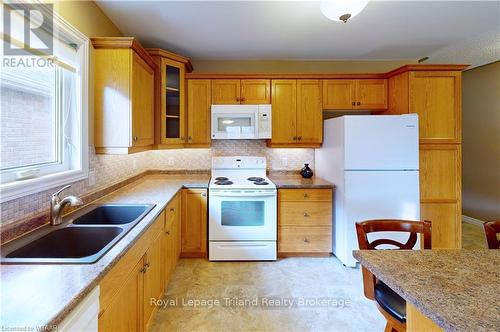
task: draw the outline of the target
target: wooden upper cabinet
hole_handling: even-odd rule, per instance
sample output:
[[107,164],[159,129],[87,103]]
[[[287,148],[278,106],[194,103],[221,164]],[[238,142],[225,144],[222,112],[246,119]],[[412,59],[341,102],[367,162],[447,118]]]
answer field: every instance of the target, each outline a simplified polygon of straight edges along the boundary
[[155,142],[158,148],[183,147],[187,142],[186,127],[187,123],[186,114],[185,73],[192,71],[192,66],[188,58],[157,48],[149,48],[146,50],[156,64],[155,77]]
[[188,124],[187,128],[188,134],[188,144],[209,146],[211,141],[210,133],[211,129],[211,79],[203,80],[194,79],[188,80],[187,87],[188,116],[187,114]]
[[152,92],[154,89],[154,70],[138,55],[134,52],[132,55],[132,113],[132,124],[133,146],[141,146],[154,144],[154,96]]
[[212,81],[212,104],[240,104],[240,79],[216,79]]
[[358,79],[356,80],[342,79],[323,80],[323,109],[340,110],[380,110],[387,109],[387,79]]
[[161,58],[161,89],[160,93],[161,97],[158,120],[161,121],[160,130],[160,136],[159,143],[170,145],[182,144],[186,141],[185,132],[185,106],[184,81],[185,69],[183,64],[166,58]]
[[134,38],[126,37],[106,37],[104,38],[92,38],[92,43],[94,47],[94,125],[96,153],[124,154],[143,151],[151,148],[154,140],[154,75],[155,63],[149,55]]
[[387,109],[387,79],[363,79],[361,80],[356,80],[356,109],[377,110],[382,110]]
[[419,117],[420,136],[421,142],[452,143],[459,143],[461,140],[461,73],[457,71],[433,71],[427,72],[423,71],[421,72],[410,72],[409,77],[409,113],[417,113]]
[[262,79],[245,79],[241,81],[241,85],[240,102],[243,104],[270,104],[270,80]]
[[323,80],[323,109],[340,110],[345,110],[354,109],[355,105],[355,94],[356,84],[355,80],[341,79],[332,79],[330,80]]
[[322,84],[321,80],[297,80],[297,140],[301,143],[322,143],[322,129],[323,125],[322,108],[322,100],[321,96],[322,92]]
[[271,142],[281,144],[295,143],[297,140],[297,136],[296,132],[297,128],[297,84],[296,80],[291,80],[285,79],[283,80],[272,80],[272,137]]
[[212,104],[270,104],[270,80],[266,79],[214,79],[212,82]]

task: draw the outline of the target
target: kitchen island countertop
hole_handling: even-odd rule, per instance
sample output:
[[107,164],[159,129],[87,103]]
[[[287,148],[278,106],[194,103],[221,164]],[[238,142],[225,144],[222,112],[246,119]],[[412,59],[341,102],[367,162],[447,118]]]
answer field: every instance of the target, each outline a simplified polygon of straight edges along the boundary
[[437,325],[448,331],[497,331],[500,326],[500,307],[498,303],[500,296],[500,250],[479,249],[475,250],[456,250],[436,249],[434,250],[372,250],[354,251],[354,257],[358,259],[360,263],[378,278],[385,283]]

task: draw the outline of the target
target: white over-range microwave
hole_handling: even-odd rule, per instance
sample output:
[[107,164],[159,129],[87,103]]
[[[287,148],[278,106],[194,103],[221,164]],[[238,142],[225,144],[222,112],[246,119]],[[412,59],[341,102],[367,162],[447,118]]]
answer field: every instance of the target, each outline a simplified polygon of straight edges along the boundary
[[261,104],[257,105],[211,105],[211,120],[212,125],[211,136],[212,139],[270,139],[272,127],[271,124],[272,119],[271,114],[271,104]]

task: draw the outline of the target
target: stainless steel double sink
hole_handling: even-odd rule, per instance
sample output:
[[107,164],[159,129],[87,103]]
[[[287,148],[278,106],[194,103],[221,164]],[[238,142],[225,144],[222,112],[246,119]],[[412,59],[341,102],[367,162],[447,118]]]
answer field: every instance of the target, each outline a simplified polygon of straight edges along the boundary
[[90,264],[96,262],[122,238],[154,208],[155,204],[103,204],[101,205],[89,205],[64,217],[62,225],[56,226],[48,225],[4,245],[0,249],[1,254],[0,263],[5,264],[41,264],[46,263],[69,264]]

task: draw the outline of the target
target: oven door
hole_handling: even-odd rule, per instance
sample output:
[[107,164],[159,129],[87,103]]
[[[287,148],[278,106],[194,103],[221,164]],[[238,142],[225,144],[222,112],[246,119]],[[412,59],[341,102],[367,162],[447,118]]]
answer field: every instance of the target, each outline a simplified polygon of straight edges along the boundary
[[257,139],[256,113],[250,110],[246,112],[222,112],[212,111],[212,139]]
[[241,190],[219,192],[215,191],[210,191],[209,200],[209,241],[238,241],[242,240],[253,241],[276,241],[277,235],[277,206],[276,190],[255,192]]

